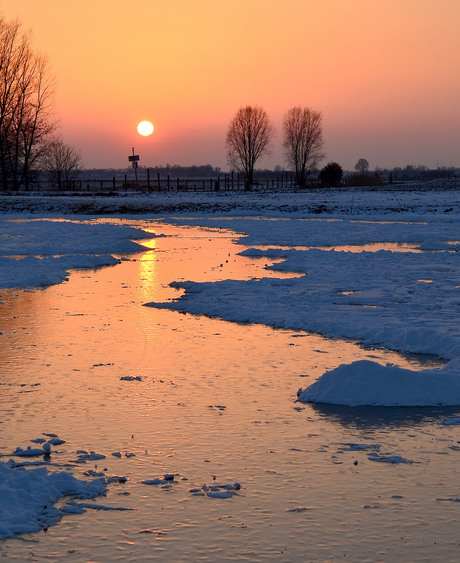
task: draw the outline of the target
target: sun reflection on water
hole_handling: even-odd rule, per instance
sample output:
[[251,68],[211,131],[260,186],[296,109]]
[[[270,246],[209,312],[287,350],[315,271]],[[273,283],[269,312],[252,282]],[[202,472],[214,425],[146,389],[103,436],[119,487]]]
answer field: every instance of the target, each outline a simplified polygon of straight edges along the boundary
[[154,300],[159,298],[161,284],[159,280],[158,265],[157,247],[155,238],[150,240],[144,241],[141,244],[150,250],[140,256],[137,260],[139,267],[138,277],[139,281],[139,300]]

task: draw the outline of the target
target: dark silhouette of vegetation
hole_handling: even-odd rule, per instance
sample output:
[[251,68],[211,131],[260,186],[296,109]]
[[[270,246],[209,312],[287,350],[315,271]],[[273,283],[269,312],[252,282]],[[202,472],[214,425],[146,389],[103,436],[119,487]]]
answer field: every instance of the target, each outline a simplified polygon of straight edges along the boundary
[[273,127],[265,110],[257,106],[247,106],[239,109],[229,125],[226,140],[228,161],[232,169],[242,172],[245,176],[245,181],[246,189],[250,189],[253,183],[254,167],[258,159],[265,154],[268,153],[273,134]]
[[52,112],[53,79],[49,73],[47,61],[32,50],[30,36],[22,31],[21,25],[18,21],[9,23],[0,17],[0,185],[5,190],[17,190],[21,187],[28,188],[33,171],[38,166],[46,148],[49,137],[56,127]]
[[77,177],[81,166],[81,154],[73,147],[65,144],[61,138],[57,137],[51,140],[47,145],[46,149],[46,153],[43,160],[43,168],[47,171],[50,184],[60,189],[66,189],[70,188]]
[[355,171],[359,174],[365,174],[368,172],[369,166],[369,162],[364,158],[360,158],[355,165]]
[[324,157],[323,149],[322,122],[322,117],[320,112],[314,111],[307,107],[304,108],[297,106],[290,109],[285,115],[283,123],[283,134],[284,138],[283,143],[287,163],[292,168],[295,173],[297,185],[303,189],[306,185],[307,177],[310,171],[315,168]]
[[338,163],[334,162],[330,162],[323,168],[321,170],[319,174],[319,181],[323,187],[336,187],[340,185],[343,175],[343,169]]
[[[210,164],[202,165],[183,166],[176,164],[173,165],[167,164],[164,166],[157,166],[149,167],[152,174],[155,175],[159,174],[163,177],[169,176],[173,178],[179,177],[180,178],[212,178],[222,173],[220,167],[214,167]],[[145,166],[140,166],[139,169],[145,168]]]
[[407,165],[404,167],[395,167],[390,170],[382,170],[382,174],[389,177],[390,173],[393,181],[406,180],[431,179],[448,179],[458,177],[460,177],[460,169],[455,167],[438,166],[437,168],[431,169],[424,165]]
[[371,171],[366,173],[357,173],[350,175],[347,179],[347,184],[350,186],[376,186],[383,185],[383,180],[377,172],[372,173]]

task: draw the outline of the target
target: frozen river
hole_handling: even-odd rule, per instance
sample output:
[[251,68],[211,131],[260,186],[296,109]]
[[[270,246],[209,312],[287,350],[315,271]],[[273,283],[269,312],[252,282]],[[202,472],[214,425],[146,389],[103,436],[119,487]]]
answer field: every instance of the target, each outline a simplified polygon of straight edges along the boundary
[[458,426],[442,424],[460,411],[459,407],[402,408],[325,406],[296,402],[297,389],[306,387],[326,371],[357,360],[389,362],[414,370],[441,366],[433,357],[409,356],[381,349],[365,349],[350,340],[330,339],[300,331],[271,328],[263,324],[233,323],[215,318],[144,306],[148,302],[168,302],[181,291],[168,286],[173,281],[209,282],[270,277],[288,280],[297,274],[264,269],[273,261],[266,257],[242,256],[233,231],[171,225],[149,221],[127,221],[162,236],[144,241],[145,251],[125,255],[119,265],[91,271],[74,270],[66,282],[43,289],[2,290],[0,310],[0,416],[2,437],[0,452],[5,456],[47,434],[55,434],[66,442],[53,448],[50,462],[81,479],[93,479],[99,474],[124,477],[108,485],[107,495],[87,502],[93,506],[81,514],[68,514],[45,531],[0,541],[0,557],[13,561],[339,561],[458,561],[458,460],[460,453]]

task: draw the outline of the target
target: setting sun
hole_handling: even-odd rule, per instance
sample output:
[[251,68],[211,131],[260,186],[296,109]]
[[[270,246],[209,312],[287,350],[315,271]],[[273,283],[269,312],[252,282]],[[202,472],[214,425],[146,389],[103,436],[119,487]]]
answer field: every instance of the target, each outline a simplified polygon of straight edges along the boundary
[[144,136],[147,136],[153,133],[154,128],[153,124],[149,121],[143,121],[138,124],[137,129],[138,133]]

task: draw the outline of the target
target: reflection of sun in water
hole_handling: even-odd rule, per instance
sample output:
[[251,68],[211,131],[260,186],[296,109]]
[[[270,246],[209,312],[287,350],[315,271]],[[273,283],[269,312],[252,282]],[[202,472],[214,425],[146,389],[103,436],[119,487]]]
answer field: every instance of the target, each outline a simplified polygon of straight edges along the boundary
[[[148,240],[144,240],[140,241],[140,244],[150,250],[155,250],[156,248],[156,239],[146,239]],[[147,232],[152,232],[154,231],[149,231],[149,229],[143,229]]]
[[144,136],[147,136],[153,133],[154,129],[154,128],[153,124],[149,121],[143,121],[138,124],[137,129],[138,133]]
[[156,242],[154,238],[150,240],[143,240],[142,245],[146,247],[146,252],[139,258],[139,287],[140,299],[145,301],[152,300],[157,300],[157,298],[160,287],[157,268],[157,263]]

